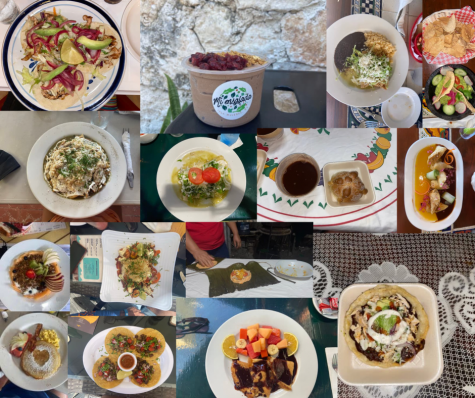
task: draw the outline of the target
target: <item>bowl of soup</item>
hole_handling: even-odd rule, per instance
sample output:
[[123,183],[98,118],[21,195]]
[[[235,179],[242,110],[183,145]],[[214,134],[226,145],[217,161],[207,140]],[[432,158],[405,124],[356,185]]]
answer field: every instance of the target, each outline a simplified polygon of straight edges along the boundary
[[418,140],[410,147],[406,155],[405,164],[404,187],[404,200],[406,214],[409,220],[415,227],[425,231],[440,231],[452,225],[459,217],[463,201],[463,161],[459,150],[452,142],[441,138],[431,137]]

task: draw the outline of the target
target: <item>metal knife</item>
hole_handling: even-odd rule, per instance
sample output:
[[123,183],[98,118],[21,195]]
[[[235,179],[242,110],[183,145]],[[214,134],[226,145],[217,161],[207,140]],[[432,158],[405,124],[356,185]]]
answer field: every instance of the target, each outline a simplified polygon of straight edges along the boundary
[[123,130],[122,139],[122,143],[125,156],[127,165],[127,177],[130,188],[133,188],[134,184],[134,177],[132,161],[131,155],[131,151],[130,134],[128,128],[124,128]]

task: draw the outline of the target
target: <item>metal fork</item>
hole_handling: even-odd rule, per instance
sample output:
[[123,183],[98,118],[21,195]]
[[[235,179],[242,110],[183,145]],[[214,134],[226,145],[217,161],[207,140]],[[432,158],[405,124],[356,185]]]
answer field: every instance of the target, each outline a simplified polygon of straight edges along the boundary
[[334,354],[332,358],[332,368],[333,368],[336,373],[338,368],[338,363],[337,354]]
[[378,123],[373,121],[365,120],[359,125],[358,124],[358,128],[374,128],[378,126]]

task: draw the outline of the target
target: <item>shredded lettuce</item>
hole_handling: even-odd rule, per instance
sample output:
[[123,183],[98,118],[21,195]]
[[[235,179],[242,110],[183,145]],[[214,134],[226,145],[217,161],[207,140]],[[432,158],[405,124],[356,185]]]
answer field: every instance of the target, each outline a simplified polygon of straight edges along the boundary
[[93,72],[92,75],[95,76],[101,80],[103,80],[107,77],[103,75],[99,72],[99,68],[97,67],[96,67]]

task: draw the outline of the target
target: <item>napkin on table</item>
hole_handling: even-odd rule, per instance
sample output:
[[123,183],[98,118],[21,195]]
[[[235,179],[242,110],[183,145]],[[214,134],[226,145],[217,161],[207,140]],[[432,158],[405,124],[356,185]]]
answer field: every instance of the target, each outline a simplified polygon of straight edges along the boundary
[[2,150],[0,150],[0,180],[1,180],[17,169],[20,168],[20,164],[15,160],[13,156],[6,152]]

